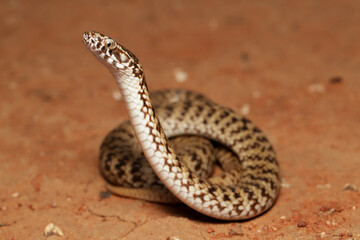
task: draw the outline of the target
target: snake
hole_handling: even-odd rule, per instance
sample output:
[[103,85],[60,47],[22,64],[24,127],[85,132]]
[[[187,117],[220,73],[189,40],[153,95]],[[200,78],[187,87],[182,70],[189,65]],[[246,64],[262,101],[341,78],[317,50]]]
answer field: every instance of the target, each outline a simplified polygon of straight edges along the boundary
[[[279,166],[274,148],[264,133],[248,119],[231,109],[216,103],[201,94],[183,90],[166,91],[164,95],[160,95],[160,102],[166,102],[163,96],[174,95],[164,107],[156,107],[151,99],[143,68],[138,59],[132,52],[107,35],[94,31],[88,31],[83,34],[83,42],[85,46],[111,73],[121,92],[130,119],[121,124],[109,134],[102,143],[100,157],[100,168],[103,175],[107,175],[110,188],[116,192],[131,191],[123,195],[136,197],[138,190],[145,184],[139,179],[151,180],[151,185],[159,186],[152,191],[163,193],[165,201],[157,199],[161,202],[176,200],[203,214],[213,218],[224,220],[243,220],[255,217],[269,210],[275,203],[280,190]],[[228,154],[223,175],[219,175],[215,180],[208,178],[209,172],[205,170],[203,174],[196,172],[181,158],[181,154],[176,151],[176,144],[169,139],[180,138],[180,142],[192,141],[191,146],[196,146],[200,138],[205,138],[217,145]],[[135,182],[135,186],[131,187],[129,183],[120,187],[118,182]],[[146,177],[147,172],[154,172],[156,177]],[[117,158],[117,154],[125,157],[124,163],[121,159],[113,161]],[[207,156],[209,150],[199,150]],[[212,152],[211,157],[218,154]],[[130,158],[136,159],[134,164]],[[195,168],[199,168],[199,164],[195,164]],[[148,164],[150,169],[144,170]],[[141,159],[146,159],[146,165]],[[201,143],[202,147],[208,143]],[[131,150],[136,153],[130,155]],[[123,177],[125,173],[130,175]]]

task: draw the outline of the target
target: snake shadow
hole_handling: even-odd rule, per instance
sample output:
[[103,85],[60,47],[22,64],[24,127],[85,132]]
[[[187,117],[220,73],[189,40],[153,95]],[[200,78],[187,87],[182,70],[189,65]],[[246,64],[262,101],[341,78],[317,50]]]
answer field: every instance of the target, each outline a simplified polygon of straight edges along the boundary
[[[183,204],[172,204],[166,205],[168,204],[153,203],[160,205],[159,210],[163,211],[172,216],[186,218],[190,220],[199,222],[204,223],[224,224],[232,222],[246,222],[252,219],[253,218],[242,220],[226,220],[216,219],[205,215],[200,213],[193,209]],[[255,217],[257,217],[261,216],[267,212],[267,211],[259,215]]]
[[170,204],[154,203],[152,204],[156,204],[159,206],[159,210],[163,211],[172,216],[187,218],[187,219],[203,223],[225,224],[228,223],[233,222],[237,222],[241,223],[243,222],[247,222],[255,218],[261,217],[262,216],[272,209],[276,205],[278,201],[275,201],[275,204],[270,208],[264,212],[260,214],[248,219],[238,220],[226,220],[216,219],[205,215],[200,213],[184,204],[178,203],[180,204]]

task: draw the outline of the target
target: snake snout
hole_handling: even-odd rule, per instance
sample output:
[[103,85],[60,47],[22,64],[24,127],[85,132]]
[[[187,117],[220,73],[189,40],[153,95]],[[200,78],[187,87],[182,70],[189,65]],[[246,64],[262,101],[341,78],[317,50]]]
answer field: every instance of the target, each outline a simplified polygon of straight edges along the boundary
[[84,42],[88,42],[89,38],[89,32],[87,31],[88,32],[84,32],[83,35],[83,40]]

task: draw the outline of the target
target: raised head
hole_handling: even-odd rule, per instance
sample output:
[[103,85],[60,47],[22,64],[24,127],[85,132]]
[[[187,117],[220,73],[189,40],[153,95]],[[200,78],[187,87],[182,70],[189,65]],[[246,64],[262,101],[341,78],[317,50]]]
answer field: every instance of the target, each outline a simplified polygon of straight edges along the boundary
[[101,33],[93,31],[88,31],[83,34],[83,41],[85,45],[110,71],[115,77],[121,77],[121,75],[125,75],[128,77],[132,77],[143,78],[143,71],[139,61],[136,56],[127,49],[119,44],[111,38]]

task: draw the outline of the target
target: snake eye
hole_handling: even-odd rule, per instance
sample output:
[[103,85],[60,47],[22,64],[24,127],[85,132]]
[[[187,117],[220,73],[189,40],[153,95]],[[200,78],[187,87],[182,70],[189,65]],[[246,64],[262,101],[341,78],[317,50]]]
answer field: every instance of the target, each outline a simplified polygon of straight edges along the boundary
[[105,41],[105,45],[107,49],[111,49],[115,48],[115,41],[111,39],[106,39]]

